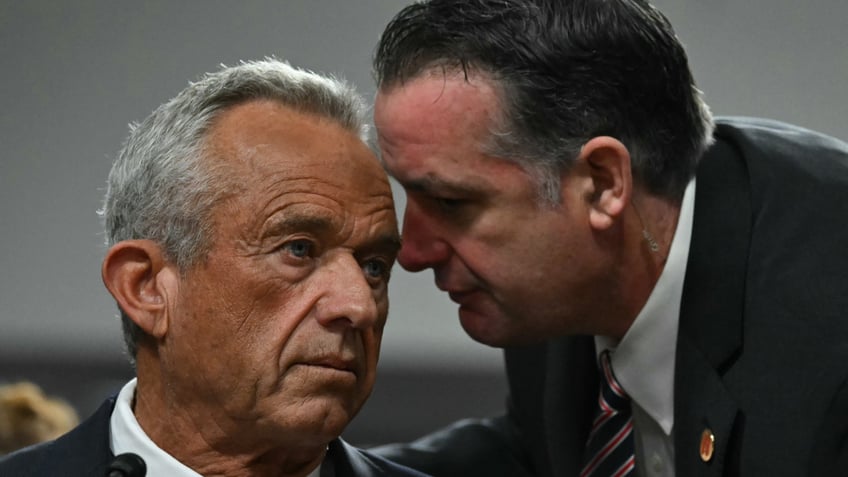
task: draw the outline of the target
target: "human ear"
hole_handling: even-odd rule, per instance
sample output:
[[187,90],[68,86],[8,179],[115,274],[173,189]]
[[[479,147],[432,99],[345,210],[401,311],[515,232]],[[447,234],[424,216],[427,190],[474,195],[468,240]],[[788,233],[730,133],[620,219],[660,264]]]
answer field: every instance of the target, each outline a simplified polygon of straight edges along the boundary
[[600,136],[590,139],[582,148],[577,160],[582,162],[587,166],[586,171],[591,184],[591,193],[589,197],[589,216],[590,226],[597,230],[605,230],[612,226],[622,213],[631,199],[633,181],[631,170],[630,154],[626,147],[617,139],[606,136]]
[[127,316],[149,335],[161,339],[167,333],[169,301],[175,296],[176,276],[171,266],[167,263],[159,246],[150,240],[126,240],[113,245],[108,251],[103,262],[101,272],[104,284]]

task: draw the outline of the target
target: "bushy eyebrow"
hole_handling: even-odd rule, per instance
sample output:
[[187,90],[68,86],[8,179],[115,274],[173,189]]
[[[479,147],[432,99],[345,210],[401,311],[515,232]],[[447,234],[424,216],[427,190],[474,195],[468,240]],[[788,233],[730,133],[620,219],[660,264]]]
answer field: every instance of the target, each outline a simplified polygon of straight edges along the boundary
[[287,215],[282,218],[272,218],[263,231],[263,236],[265,237],[282,235],[294,231],[305,231],[313,233],[317,235],[329,233],[334,229],[334,224],[332,220],[327,217],[311,214],[297,214],[293,215]]
[[397,255],[401,247],[401,240],[397,234],[388,233],[384,233],[374,237],[358,248],[358,253],[371,253],[375,252],[388,254],[393,256]]
[[424,193],[438,193],[471,194],[473,195],[482,194],[487,191],[485,186],[471,182],[467,182],[460,184],[449,182],[439,178],[430,176],[404,181],[398,180],[404,188],[410,191]]

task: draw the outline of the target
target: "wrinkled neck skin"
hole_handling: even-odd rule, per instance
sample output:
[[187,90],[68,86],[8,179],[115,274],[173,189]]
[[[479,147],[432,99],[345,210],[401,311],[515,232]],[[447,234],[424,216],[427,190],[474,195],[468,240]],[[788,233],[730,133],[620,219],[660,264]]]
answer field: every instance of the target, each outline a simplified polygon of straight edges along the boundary
[[[205,408],[204,403],[195,404],[200,398],[182,402],[168,386],[163,386],[155,350],[140,345],[137,358],[138,382],[133,408],[138,423],[150,439],[160,448],[188,467],[206,477],[305,477],[320,465],[325,455],[328,443],[285,445],[265,439],[256,439],[250,429],[261,424],[256,422],[238,422]],[[287,442],[297,442],[296,438]]]

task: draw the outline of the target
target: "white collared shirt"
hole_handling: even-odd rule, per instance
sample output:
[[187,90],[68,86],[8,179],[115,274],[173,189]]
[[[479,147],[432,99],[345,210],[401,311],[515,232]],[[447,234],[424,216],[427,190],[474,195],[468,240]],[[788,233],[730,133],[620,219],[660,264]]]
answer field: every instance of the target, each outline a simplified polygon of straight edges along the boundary
[[[201,477],[201,475],[183,464],[165,451],[160,448],[149,438],[140,426],[133,413],[132,407],[137,381],[136,377],[123,386],[117,397],[115,406],[110,419],[110,447],[115,456],[129,451],[138,455],[146,462],[148,476],[155,477],[165,476],[172,477]],[[320,465],[307,477],[319,477],[321,467]]]
[[665,266],[649,298],[629,329],[619,343],[609,337],[595,336],[595,343],[598,354],[607,349],[611,350],[611,362],[614,374],[620,384],[631,397],[635,438],[637,474],[644,477],[675,477],[674,462],[675,451],[673,443],[674,413],[674,380],[676,345],[683,286],[692,232],[695,194],[695,179],[686,188],[681,205],[679,218]]

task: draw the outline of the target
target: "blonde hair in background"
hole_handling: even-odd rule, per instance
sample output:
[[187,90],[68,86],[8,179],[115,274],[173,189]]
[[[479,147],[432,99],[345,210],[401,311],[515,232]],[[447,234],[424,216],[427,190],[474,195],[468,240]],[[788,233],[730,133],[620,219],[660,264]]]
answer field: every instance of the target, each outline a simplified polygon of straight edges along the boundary
[[0,455],[10,453],[18,449],[57,438],[77,425],[79,421],[76,411],[67,403],[63,400],[46,396],[38,386],[29,382],[21,382],[13,384],[0,385]]

